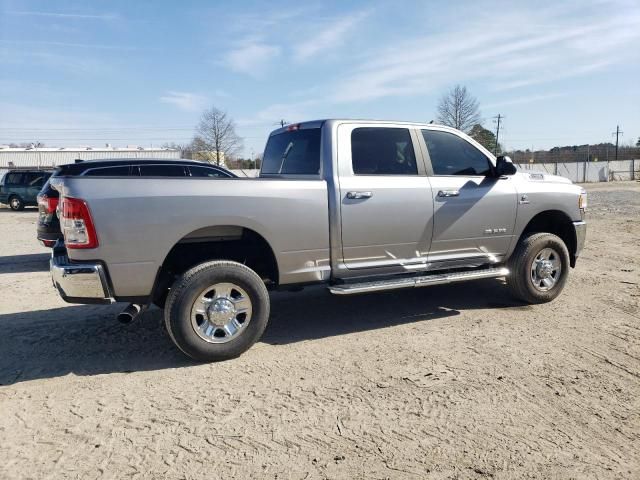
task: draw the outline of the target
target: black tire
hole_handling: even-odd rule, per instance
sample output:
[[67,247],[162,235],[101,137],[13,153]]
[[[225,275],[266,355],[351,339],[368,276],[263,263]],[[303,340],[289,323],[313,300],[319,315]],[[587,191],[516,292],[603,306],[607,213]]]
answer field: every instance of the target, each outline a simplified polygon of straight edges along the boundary
[[15,211],[20,211],[24,209],[24,203],[20,197],[16,195],[12,195],[8,200],[10,208]]
[[[225,360],[239,356],[251,347],[262,335],[268,323],[270,310],[269,296],[263,281],[253,270],[237,262],[221,260],[203,263],[187,271],[174,282],[167,297],[164,313],[166,328],[175,345],[184,353],[197,361],[208,362]],[[196,332],[191,320],[191,310],[204,288],[221,283],[232,283],[240,287],[245,291],[251,302],[252,315],[244,329],[225,343],[209,343]]]
[[[570,266],[569,253],[565,244],[558,236],[548,233],[533,233],[521,239],[507,265],[510,271],[506,281],[511,294],[518,299],[531,304],[536,304],[549,302],[556,298],[562,291],[567,279]],[[561,265],[561,269],[552,287],[545,291],[536,286],[532,276],[532,265],[539,253],[548,248],[552,249],[558,256]]]

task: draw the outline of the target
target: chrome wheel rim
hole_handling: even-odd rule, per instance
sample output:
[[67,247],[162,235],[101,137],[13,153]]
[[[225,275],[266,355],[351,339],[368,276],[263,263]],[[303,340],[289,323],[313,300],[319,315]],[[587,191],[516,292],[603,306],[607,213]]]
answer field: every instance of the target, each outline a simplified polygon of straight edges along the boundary
[[530,276],[533,286],[540,291],[548,291],[556,285],[560,277],[562,270],[562,264],[559,253],[552,248],[543,248],[536,256],[532,262],[530,272]]
[[16,198],[12,198],[10,204],[11,208],[16,209],[19,207],[20,203],[20,201]]
[[196,298],[191,310],[191,324],[196,334],[202,339],[210,343],[226,343],[242,334],[250,322],[252,314],[252,303],[246,291],[234,283],[218,283],[209,286],[201,291]]

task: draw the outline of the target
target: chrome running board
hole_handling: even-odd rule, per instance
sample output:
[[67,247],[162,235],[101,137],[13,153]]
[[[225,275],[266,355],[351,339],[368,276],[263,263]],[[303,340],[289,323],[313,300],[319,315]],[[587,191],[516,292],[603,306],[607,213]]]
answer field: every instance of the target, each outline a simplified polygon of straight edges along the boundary
[[349,283],[330,286],[329,290],[332,294],[341,295],[348,295],[373,292],[415,287],[420,287],[458,282],[481,279],[503,277],[509,275],[509,270],[505,267],[477,270],[417,276],[373,281],[358,283]]

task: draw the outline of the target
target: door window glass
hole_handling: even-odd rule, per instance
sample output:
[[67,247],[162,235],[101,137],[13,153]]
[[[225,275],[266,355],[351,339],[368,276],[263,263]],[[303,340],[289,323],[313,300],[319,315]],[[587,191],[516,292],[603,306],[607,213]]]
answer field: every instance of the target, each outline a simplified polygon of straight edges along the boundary
[[141,176],[151,176],[174,177],[182,177],[186,176],[184,167],[181,165],[140,165],[139,167]]
[[422,132],[429,154],[433,170],[435,175],[448,175],[485,176],[491,173],[491,166],[489,160],[481,151],[465,140],[454,134],[448,132],[432,130],[422,130]]
[[42,172],[35,172],[30,174],[30,177],[28,181],[29,182],[29,186],[36,187],[40,187],[44,184],[45,180],[48,176],[46,173]]
[[119,166],[99,168],[91,169],[85,172],[84,176],[129,176],[129,168],[128,164],[127,166]]
[[404,128],[393,128],[366,127],[353,129],[351,136],[352,162],[354,174],[359,175],[417,175],[417,164],[409,130]]
[[217,169],[200,166],[188,166],[189,170],[192,177],[204,177],[225,178],[229,178],[229,175],[227,173]]

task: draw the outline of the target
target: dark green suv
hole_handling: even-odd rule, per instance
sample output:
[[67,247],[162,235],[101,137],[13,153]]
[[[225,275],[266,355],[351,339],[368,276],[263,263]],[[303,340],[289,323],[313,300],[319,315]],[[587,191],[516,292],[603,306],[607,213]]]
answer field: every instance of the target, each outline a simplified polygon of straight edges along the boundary
[[37,196],[39,192],[52,173],[51,171],[37,170],[9,170],[0,182],[0,203],[8,204],[12,210],[21,210],[26,206],[37,206]]

